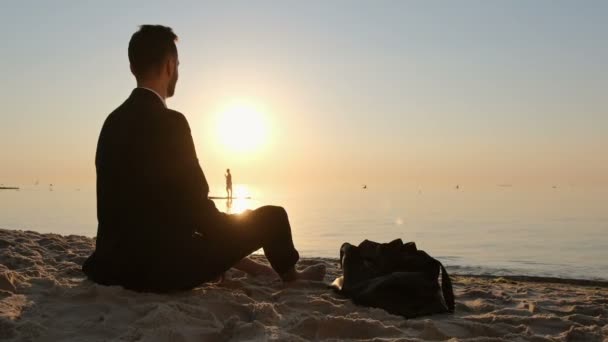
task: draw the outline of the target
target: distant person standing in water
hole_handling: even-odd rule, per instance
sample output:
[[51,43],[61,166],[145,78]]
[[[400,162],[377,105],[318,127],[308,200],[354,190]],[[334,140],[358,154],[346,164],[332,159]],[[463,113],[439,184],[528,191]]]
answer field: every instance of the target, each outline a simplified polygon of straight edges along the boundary
[[[132,35],[128,48],[129,66],[138,84],[127,99],[107,117],[102,127],[98,142],[95,160],[97,180],[97,210],[98,226],[95,252],[83,263],[83,270],[89,279],[102,285],[118,285],[137,291],[165,292],[191,289],[205,282],[215,280],[232,267],[254,275],[274,270],[284,282],[299,280],[322,280],[326,271],[322,264],[310,266],[301,271],[296,270],[299,254],[293,243],[290,224],[287,213],[281,206],[265,206],[236,215],[222,214],[208,197],[209,186],[198,160],[189,125],[184,115],[167,107],[166,99],[173,96],[178,78],[179,59],[176,45],[177,37],[170,28],[158,25],[144,25]],[[248,258],[252,252],[262,248],[273,270]]]
[[226,170],[227,173],[225,174],[226,182],[226,188],[227,198],[231,199],[233,197],[232,184],[232,176],[229,169]]

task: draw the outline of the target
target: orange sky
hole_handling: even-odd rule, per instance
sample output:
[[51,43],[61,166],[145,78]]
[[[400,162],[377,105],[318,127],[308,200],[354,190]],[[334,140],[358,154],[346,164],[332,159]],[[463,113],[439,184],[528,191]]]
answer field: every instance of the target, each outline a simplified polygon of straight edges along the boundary
[[[584,186],[608,186],[608,106],[604,95],[608,86],[606,33],[608,8],[604,3],[573,9],[570,4],[539,1],[527,4],[478,3],[474,6],[394,3],[384,6],[359,3],[346,10],[337,4],[260,5],[247,9],[226,4],[194,5],[187,9],[154,3],[117,17],[105,6],[95,7],[90,4],[50,5],[13,4],[0,14],[0,32],[11,35],[3,40],[1,70],[5,80],[0,89],[3,113],[0,117],[0,183],[26,186],[35,182],[93,187],[95,178],[93,161],[98,134],[105,117],[127,97],[135,83],[129,72],[126,50],[129,37],[141,23],[160,23],[172,26],[179,36],[180,78],[175,97],[167,101],[170,107],[184,113],[189,120],[201,163],[212,186],[223,183],[223,171],[230,166],[238,183],[332,186],[337,184],[432,185],[470,184],[492,186],[503,183],[542,185],[569,184]],[[227,148],[216,122],[226,104],[243,98],[257,106],[263,119],[264,142],[243,155]],[[108,27],[107,17],[116,20]]]

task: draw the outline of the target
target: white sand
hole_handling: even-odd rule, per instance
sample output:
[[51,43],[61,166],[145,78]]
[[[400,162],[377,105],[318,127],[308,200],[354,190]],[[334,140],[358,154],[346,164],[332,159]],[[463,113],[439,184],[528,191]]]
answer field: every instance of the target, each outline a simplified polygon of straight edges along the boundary
[[[608,341],[608,288],[600,283],[593,286],[510,280],[504,278],[454,277],[457,305],[455,315],[440,315],[408,320],[387,313],[382,310],[355,306],[347,299],[341,298],[320,282],[301,283],[291,288],[283,288],[278,280],[270,278],[248,278],[240,272],[231,272],[231,280],[221,284],[208,284],[192,291],[173,295],[140,294],[117,287],[99,286],[84,279],[79,267],[93,249],[93,241],[87,237],[46,234],[0,229],[0,340],[23,341],[180,341],[274,340],[291,341],[316,340],[389,340],[410,341],[429,340],[498,341]],[[304,259],[302,265],[325,261],[329,271],[324,283],[330,283],[339,273],[336,260]]]

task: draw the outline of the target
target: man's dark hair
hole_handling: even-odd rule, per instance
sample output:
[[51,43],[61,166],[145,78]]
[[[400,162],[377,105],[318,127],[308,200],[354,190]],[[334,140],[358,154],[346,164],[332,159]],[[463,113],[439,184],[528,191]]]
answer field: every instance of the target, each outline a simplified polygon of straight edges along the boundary
[[132,71],[135,76],[138,80],[144,77],[151,72],[159,69],[168,56],[177,56],[177,49],[175,43],[178,39],[177,35],[173,31],[170,27],[159,25],[141,25],[139,30],[133,34],[129,43],[128,51],[128,55]]

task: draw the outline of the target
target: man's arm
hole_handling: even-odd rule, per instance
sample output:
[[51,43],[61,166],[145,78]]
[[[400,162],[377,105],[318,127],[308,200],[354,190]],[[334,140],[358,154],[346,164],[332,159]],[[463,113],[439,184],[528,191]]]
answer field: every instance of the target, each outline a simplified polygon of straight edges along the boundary
[[200,232],[204,233],[205,228],[213,215],[219,213],[212,200],[208,199],[209,187],[204,174],[200,166],[191,134],[189,125],[186,119],[180,112],[169,113],[174,116],[176,120],[169,153],[173,165],[167,165],[171,170],[171,176],[176,198],[179,205],[184,207],[180,210],[188,221],[195,224]]

